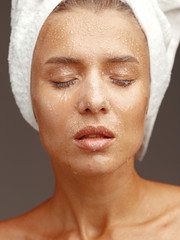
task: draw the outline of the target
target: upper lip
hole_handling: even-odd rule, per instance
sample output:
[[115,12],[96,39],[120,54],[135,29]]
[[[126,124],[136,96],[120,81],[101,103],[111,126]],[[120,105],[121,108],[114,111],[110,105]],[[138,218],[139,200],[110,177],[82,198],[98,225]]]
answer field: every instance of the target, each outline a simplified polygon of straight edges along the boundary
[[80,139],[86,136],[87,135],[98,135],[109,138],[114,138],[114,134],[109,130],[106,127],[102,126],[87,126],[85,127],[80,130],[74,135],[74,139]]

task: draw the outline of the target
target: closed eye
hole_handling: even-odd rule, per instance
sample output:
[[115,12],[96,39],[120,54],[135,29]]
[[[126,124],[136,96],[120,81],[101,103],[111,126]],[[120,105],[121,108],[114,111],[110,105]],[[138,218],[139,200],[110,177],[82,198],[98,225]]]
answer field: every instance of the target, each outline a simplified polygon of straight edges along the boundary
[[78,79],[74,78],[76,79],[72,79],[68,81],[63,82],[59,82],[53,81],[53,84],[56,86],[54,87],[60,88],[64,88],[69,87],[69,86],[74,84],[74,82]]
[[113,83],[123,87],[126,87],[132,84],[133,80],[120,80],[112,78],[111,79]]
[[[72,85],[74,85],[74,84],[77,79],[78,78],[73,78],[75,79],[72,79],[68,81],[63,82],[59,82],[53,81],[53,84],[56,86],[54,87],[60,88],[64,88],[68,87]],[[132,84],[133,80],[121,80],[113,78],[111,78],[111,79],[113,83],[123,87],[127,87]]]

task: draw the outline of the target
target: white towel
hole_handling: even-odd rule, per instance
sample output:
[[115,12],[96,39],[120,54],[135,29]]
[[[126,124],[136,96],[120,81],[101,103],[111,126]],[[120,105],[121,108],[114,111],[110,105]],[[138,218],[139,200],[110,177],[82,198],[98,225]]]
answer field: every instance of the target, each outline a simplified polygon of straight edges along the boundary
[[[148,110],[145,122],[145,129],[142,147],[136,155],[136,158],[140,160],[143,158],[148,146],[155,120],[161,103],[170,81],[171,72],[175,55],[180,39],[180,0],[121,0],[128,4],[132,9],[147,37],[150,55],[151,81],[151,92]],[[62,0],[12,0],[11,25],[12,28],[9,51],[9,67],[11,86],[18,106],[23,116],[27,122],[37,130],[39,129],[33,113],[30,92],[30,81],[32,57],[35,45],[41,28],[47,17]]]

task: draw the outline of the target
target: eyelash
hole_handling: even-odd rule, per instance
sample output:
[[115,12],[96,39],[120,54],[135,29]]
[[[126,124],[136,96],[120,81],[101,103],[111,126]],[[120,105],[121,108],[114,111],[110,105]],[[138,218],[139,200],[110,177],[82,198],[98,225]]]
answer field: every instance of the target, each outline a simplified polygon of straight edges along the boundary
[[69,86],[74,84],[74,81],[77,79],[72,79],[72,80],[64,82],[53,82],[57,88],[64,88],[69,87]]
[[114,82],[112,83],[119,85],[123,87],[127,87],[132,84],[133,80],[120,80],[112,78],[110,79]]
[[[132,84],[133,81],[131,80],[120,80],[112,78],[111,79],[113,83],[123,87],[127,87]],[[74,84],[74,81],[77,79],[72,79],[72,80],[64,82],[53,82],[57,88],[64,88],[69,87],[69,86]]]

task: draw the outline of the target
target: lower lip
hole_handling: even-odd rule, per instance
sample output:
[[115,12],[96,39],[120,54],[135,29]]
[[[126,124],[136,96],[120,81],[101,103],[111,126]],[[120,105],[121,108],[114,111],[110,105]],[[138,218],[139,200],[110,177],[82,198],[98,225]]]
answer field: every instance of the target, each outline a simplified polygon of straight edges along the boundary
[[79,148],[95,152],[96,151],[100,151],[105,149],[111,146],[114,141],[114,138],[86,138],[88,139],[77,140],[79,139],[74,140],[74,142]]

